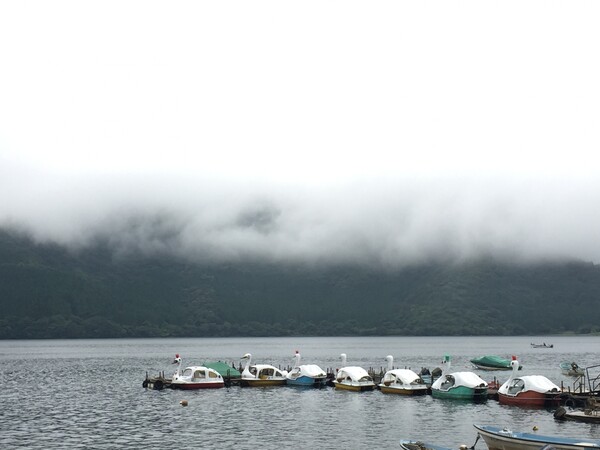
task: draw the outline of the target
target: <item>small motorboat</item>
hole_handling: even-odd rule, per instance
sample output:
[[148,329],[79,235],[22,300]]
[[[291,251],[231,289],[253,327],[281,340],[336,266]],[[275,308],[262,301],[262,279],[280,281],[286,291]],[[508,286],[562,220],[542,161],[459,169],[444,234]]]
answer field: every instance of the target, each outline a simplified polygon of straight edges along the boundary
[[300,353],[297,350],[294,357],[294,366],[287,375],[287,385],[314,387],[321,387],[325,386],[327,379],[327,374],[322,368],[317,365],[312,364],[306,365],[308,364],[300,365],[301,357]]
[[511,362],[513,370],[509,378],[498,390],[498,396],[500,404],[510,405],[527,406],[547,407],[558,406],[560,401],[561,391],[559,387],[547,378],[539,375],[517,376],[517,372],[519,368],[519,362],[514,356]]
[[558,407],[554,413],[554,418],[560,420],[570,420],[589,423],[600,423],[600,402],[594,397],[589,397],[586,401],[585,406],[583,410],[568,410],[562,406]]
[[381,392],[386,393],[391,393],[407,395],[422,395],[427,393],[427,386],[421,377],[413,371],[409,369],[393,369],[393,356],[389,354],[386,358],[388,365],[387,371],[379,385]]
[[451,365],[450,358],[447,354],[443,362],[445,366],[441,376],[432,384],[431,389],[432,396],[435,398],[448,399],[457,399],[477,401],[485,401],[488,397],[488,384],[476,374],[472,372],[458,372],[448,373]]
[[508,429],[494,426],[480,425],[473,424],[478,431],[479,435],[483,438],[489,449],[494,450],[498,449],[507,450],[538,450],[547,445],[558,450],[569,450],[600,449],[600,441],[580,438],[576,438],[545,436],[535,433],[515,432]]
[[419,441],[409,440],[401,440],[400,445],[401,449],[406,450],[452,450],[451,448],[427,443]]
[[562,374],[568,376],[581,376],[585,374],[585,369],[582,368],[575,362],[564,361],[559,364]]
[[372,378],[365,369],[355,366],[346,366],[346,361],[347,355],[343,352],[340,356],[342,361],[342,367],[337,372],[333,382],[335,389],[347,390],[360,392],[365,391],[371,391],[375,389],[375,384]]
[[491,371],[500,370],[511,370],[510,360],[494,355],[486,355],[478,358],[474,358],[470,360],[474,367],[478,369]]
[[182,359],[179,354],[176,354],[173,364],[178,364],[178,368],[172,378],[170,386],[174,389],[183,389],[187,390],[221,388],[225,385],[223,377],[216,370],[203,366],[189,366],[182,370],[181,371]]
[[553,344],[551,344],[549,345],[544,342],[545,343],[539,344],[532,343],[530,344],[532,348],[553,348]]
[[241,386],[257,387],[274,386],[282,385],[286,384],[287,378],[287,371],[279,369],[271,365],[265,364],[251,364],[252,356],[250,353],[246,353],[241,359],[245,359],[246,361],[241,377]]

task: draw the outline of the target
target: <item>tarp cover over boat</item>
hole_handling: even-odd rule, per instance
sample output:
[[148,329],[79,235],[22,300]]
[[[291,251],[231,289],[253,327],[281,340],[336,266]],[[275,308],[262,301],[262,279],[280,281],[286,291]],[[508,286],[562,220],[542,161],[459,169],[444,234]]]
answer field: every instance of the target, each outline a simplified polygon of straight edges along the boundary
[[222,377],[239,378],[241,377],[241,373],[236,369],[229,365],[223,362],[217,361],[219,362],[209,362],[204,364],[205,367],[211,368],[217,371]]
[[510,360],[494,355],[486,355],[478,358],[474,358],[470,360],[471,363],[478,367],[492,368],[508,370],[512,368],[510,364]]

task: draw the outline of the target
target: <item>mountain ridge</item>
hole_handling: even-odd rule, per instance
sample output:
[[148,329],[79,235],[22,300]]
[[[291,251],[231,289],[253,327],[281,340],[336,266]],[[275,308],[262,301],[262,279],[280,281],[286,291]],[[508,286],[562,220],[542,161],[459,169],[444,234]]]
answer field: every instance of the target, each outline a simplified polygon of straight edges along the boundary
[[458,264],[426,264],[389,270],[353,265],[328,266],[270,263],[254,261],[212,264],[194,263],[169,256],[147,256],[138,254],[116,257],[112,249],[102,243],[74,252],[55,244],[38,244],[22,235],[0,230],[0,306],[4,313],[0,319],[0,339],[145,337],[176,336],[392,335],[527,335],[570,333],[597,333],[600,329],[600,268],[592,263],[577,261],[513,265],[490,258]]

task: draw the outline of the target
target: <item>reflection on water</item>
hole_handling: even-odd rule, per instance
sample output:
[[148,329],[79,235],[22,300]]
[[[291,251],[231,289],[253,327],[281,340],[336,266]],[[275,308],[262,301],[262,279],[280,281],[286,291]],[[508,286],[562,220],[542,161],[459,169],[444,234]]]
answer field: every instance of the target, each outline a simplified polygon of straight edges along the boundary
[[[383,394],[378,391],[359,393],[336,391],[330,388],[316,390],[286,387],[262,388],[232,388],[195,392],[143,390],[142,384],[146,371],[153,375],[163,370],[169,374],[175,370],[170,364],[175,353],[181,353],[185,364],[219,360],[237,364],[244,353],[251,352],[255,361],[284,366],[291,364],[295,350],[300,350],[305,364],[314,363],[326,368],[340,367],[339,353],[348,353],[348,365],[385,368],[385,355],[393,354],[396,366],[418,369],[438,367],[444,354],[452,355],[453,369],[474,371],[487,380],[496,375],[502,382],[509,376],[508,372],[482,372],[470,368],[469,359],[487,354],[503,356],[517,355],[524,366],[523,373],[545,375],[557,384],[573,382],[561,374],[558,365],[562,360],[575,360],[582,366],[600,364],[600,337],[493,337],[461,338],[371,337],[367,338],[263,338],[6,341],[0,341],[0,448],[113,448],[117,447],[172,448],[214,447],[243,449],[288,446],[299,448],[396,448],[400,439],[418,439],[456,448],[461,444],[472,445],[476,437],[472,423],[493,424],[520,430],[530,430],[536,424],[538,433],[600,439],[600,426],[573,422],[555,422],[551,411],[504,406],[493,400],[482,404],[435,399],[430,396],[410,397]],[[554,349],[532,349],[529,343],[543,341],[554,344]],[[181,407],[179,401],[184,398],[190,402],[188,407]],[[480,441],[476,448],[485,449],[485,444]]]

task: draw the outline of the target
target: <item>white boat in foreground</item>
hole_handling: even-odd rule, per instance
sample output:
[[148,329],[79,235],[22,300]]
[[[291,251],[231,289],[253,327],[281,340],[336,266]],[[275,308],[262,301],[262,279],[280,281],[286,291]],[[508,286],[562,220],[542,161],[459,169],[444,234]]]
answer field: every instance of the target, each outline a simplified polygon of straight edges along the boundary
[[557,450],[581,450],[600,449],[600,441],[580,438],[573,438],[554,436],[545,436],[534,433],[515,432],[505,428],[501,428],[494,426],[478,425],[474,425],[490,450],[540,450],[543,446],[548,445]]

